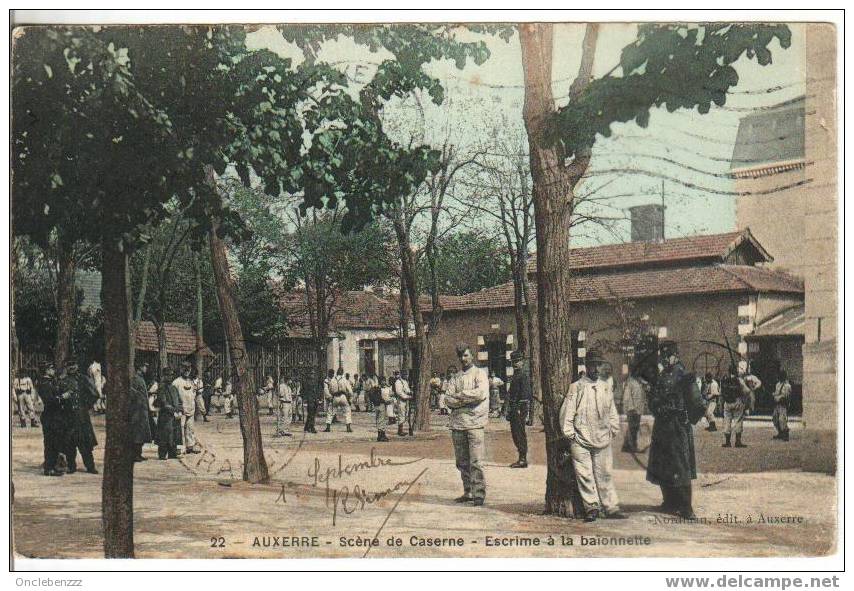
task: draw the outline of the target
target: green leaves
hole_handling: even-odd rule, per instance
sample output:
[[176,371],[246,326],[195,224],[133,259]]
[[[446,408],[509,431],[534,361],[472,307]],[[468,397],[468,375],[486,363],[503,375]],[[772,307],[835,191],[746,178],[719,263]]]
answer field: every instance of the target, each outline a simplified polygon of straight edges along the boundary
[[757,61],[761,65],[771,64],[770,47],[775,38],[783,49],[791,45],[791,31],[784,25],[732,24],[711,23],[702,25],[660,24],[646,24],[639,27],[637,40],[623,49],[620,61],[623,77],[607,77],[592,81],[577,100],[560,109],[552,126],[552,141],[562,144],[567,158],[592,146],[598,135],[609,137],[612,123],[634,121],[642,128],[649,124],[649,109],[663,107],[671,112],[681,109],[697,109],[700,114],[708,113],[713,105],[724,106],[728,90],[738,84],[738,75],[734,65],[743,56]]

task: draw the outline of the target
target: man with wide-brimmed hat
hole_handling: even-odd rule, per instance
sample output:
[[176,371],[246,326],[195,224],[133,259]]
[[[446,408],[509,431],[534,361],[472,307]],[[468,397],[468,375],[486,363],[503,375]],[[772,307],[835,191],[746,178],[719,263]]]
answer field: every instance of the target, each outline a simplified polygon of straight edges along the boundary
[[560,422],[564,436],[570,441],[570,450],[579,490],[585,509],[585,521],[594,521],[600,516],[616,519],[626,518],[620,508],[612,473],[613,466],[612,441],[619,433],[620,423],[611,385],[599,376],[604,359],[596,349],[588,349],[585,358],[585,374],[571,385],[562,405],[560,413]]
[[524,354],[517,350],[511,353],[511,362],[514,369],[508,390],[507,399],[507,419],[510,423],[512,439],[518,453],[518,460],[509,466],[513,468],[527,468],[527,438],[525,428],[533,395],[529,367],[524,358]]

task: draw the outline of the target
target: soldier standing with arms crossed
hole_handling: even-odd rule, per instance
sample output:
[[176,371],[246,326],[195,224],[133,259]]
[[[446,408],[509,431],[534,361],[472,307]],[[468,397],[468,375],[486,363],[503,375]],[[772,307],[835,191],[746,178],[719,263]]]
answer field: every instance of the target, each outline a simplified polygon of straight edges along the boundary
[[454,500],[459,503],[471,502],[476,506],[482,506],[485,501],[486,487],[482,463],[485,451],[485,428],[488,422],[489,404],[489,383],[488,376],[484,370],[474,365],[474,357],[470,346],[464,342],[456,346],[456,353],[463,369],[451,378],[445,400],[446,405],[450,410],[450,426],[456,461],[456,466],[460,473],[464,488],[464,494]]

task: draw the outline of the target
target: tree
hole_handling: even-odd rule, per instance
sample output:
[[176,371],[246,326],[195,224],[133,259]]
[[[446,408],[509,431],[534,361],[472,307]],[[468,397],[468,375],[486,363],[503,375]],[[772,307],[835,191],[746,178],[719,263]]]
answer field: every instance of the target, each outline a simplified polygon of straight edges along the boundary
[[106,334],[107,389],[112,399],[108,408],[102,503],[106,557],[133,557],[133,451],[124,435],[129,431],[127,393],[130,382],[130,310],[127,298],[127,255],[138,243],[138,228],[162,218],[161,202],[174,193],[167,154],[176,153],[170,141],[168,117],[139,92],[134,83],[126,50],[108,40],[105,32],[85,28],[17,30],[13,45],[12,126],[13,205],[16,235],[31,237],[37,244],[46,245],[53,231],[73,229],[76,239],[101,246],[103,316],[110,329]]
[[[460,295],[470,293],[507,282],[511,278],[507,250],[500,237],[489,234],[481,230],[474,229],[454,232],[439,238],[434,249],[434,255],[436,279],[436,290],[441,295]],[[429,285],[431,281],[431,270],[423,257],[418,266],[418,280],[421,285]]]
[[681,108],[697,109],[702,114],[709,112],[712,104],[724,106],[728,90],[739,82],[735,64],[743,55],[765,66],[771,62],[770,44],[776,37],[784,49],[790,45],[790,31],[784,26],[713,24],[706,25],[646,24],[639,27],[637,39],[622,50],[619,66],[623,76],[609,75],[593,80],[593,67],[599,30],[596,24],[586,25],[578,72],[570,87],[568,104],[558,110],[552,90],[553,25],[543,23],[519,25],[525,86],[523,117],[529,143],[536,230],[538,287],[537,300],[542,393],[546,433],[548,469],[545,498],[546,512],[571,517],[582,511],[571,463],[567,462],[557,418],[562,394],[568,390],[572,375],[571,358],[565,351],[570,340],[570,231],[575,204],[575,189],[588,167],[597,136],[610,136],[612,123],[634,121],[643,128],[648,124],[650,109],[664,107],[671,112]]
[[340,210],[329,211],[307,210],[303,213],[296,207],[286,211],[292,230],[280,248],[280,263],[287,285],[302,286],[304,305],[292,308],[295,317],[308,322],[314,349],[318,357],[316,378],[320,384],[325,377],[327,368],[326,348],[343,293],[349,290],[360,290],[367,286],[387,285],[391,278],[389,244],[392,239],[388,230],[377,223],[371,223],[354,232],[343,232],[341,227],[343,214]]

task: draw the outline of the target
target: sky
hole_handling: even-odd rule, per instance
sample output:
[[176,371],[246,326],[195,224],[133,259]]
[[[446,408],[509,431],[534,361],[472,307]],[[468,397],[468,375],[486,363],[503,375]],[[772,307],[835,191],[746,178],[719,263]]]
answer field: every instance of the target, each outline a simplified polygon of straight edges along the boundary
[[[667,112],[655,109],[645,130],[633,123],[612,125],[613,137],[597,140],[588,176],[578,187],[578,193],[594,195],[600,202],[584,204],[585,213],[615,219],[606,226],[588,225],[576,229],[574,245],[585,246],[629,240],[628,206],[663,202],[666,207],[665,235],[669,238],[735,230],[735,197],[713,193],[735,191],[734,182],[716,175],[727,173],[740,118],[756,109],[780,103],[805,93],[805,33],[803,25],[791,24],[792,45],[784,51],[775,40],[771,46],[773,64],[764,67],[744,57],[735,65],[740,79],[723,108],[714,107],[706,116],[694,111]],[[413,104],[388,105],[386,117],[403,127],[423,133],[426,141],[437,144],[447,137],[460,147],[477,145],[488,139],[498,125],[504,133],[524,135],[522,119],[523,77],[519,39],[514,35],[510,42],[462,30],[458,38],[464,41],[485,40],[492,56],[482,65],[469,64],[461,71],[449,60],[429,64],[428,72],[443,81],[447,97],[440,107],[427,104],[416,110]],[[553,89],[558,105],[563,105],[580,61],[584,24],[556,24],[554,38]],[[369,79],[378,64],[389,55],[375,54],[347,40],[326,43],[318,57],[346,72],[354,87]],[[634,24],[605,23],[601,26],[594,64],[594,76],[602,76],[617,66],[622,48],[635,39],[637,28]],[[249,34],[247,42],[250,48],[266,48],[299,62],[302,56],[271,26]],[[636,173],[598,173],[611,169],[632,169]],[[691,168],[664,162],[660,158],[671,159]],[[681,183],[709,189],[700,191]],[[661,175],[674,179],[662,182]]]

